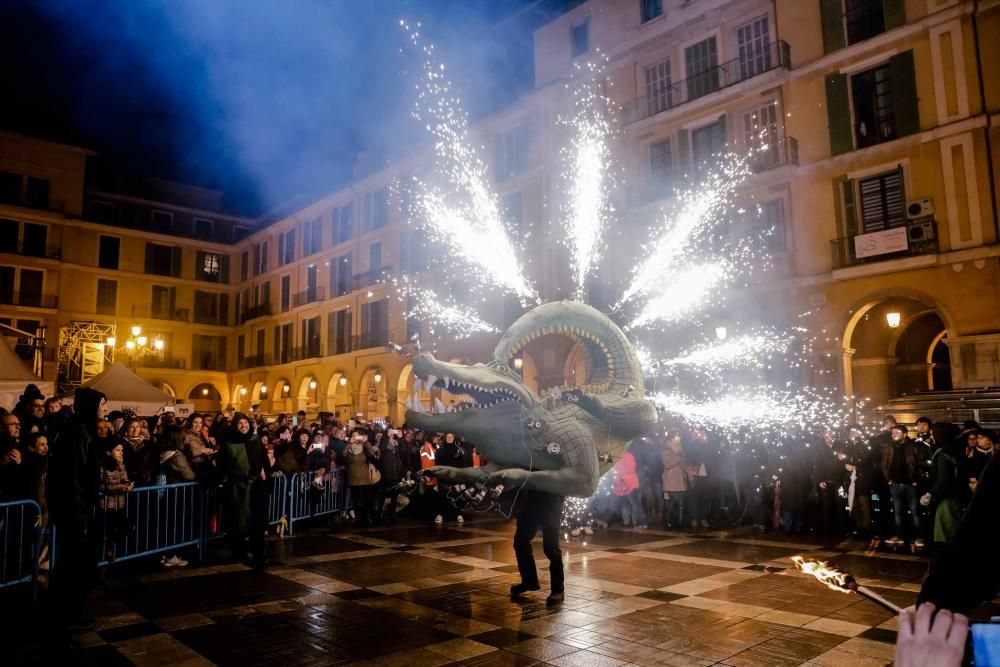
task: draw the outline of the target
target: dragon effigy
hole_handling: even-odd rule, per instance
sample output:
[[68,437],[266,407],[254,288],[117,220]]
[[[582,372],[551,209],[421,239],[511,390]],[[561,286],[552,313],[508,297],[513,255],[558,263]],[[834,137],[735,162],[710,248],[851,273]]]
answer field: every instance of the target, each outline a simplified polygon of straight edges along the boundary
[[[467,397],[466,406],[450,412],[436,399],[436,414],[421,404],[417,394],[407,399],[406,423],[423,430],[457,433],[474,443],[489,462],[481,468],[432,467],[424,471],[446,482],[546,491],[563,495],[587,497],[595,491],[602,462],[620,457],[631,440],[650,431],[658,419],[654,404],[645,398],[641,368],[634,349],[620,328],[603,313],[583,303],[563,301],[540,305],[522,316],[503,334],[489,363],[469,365],[442,362],[425,353],[415,358],[412,368],[420,387],[442,389],[454,395]],[[517,354],[532,340],[547,334],[563,335],[581,344],[588,354],[587,383],[577,387],[564,387],[540,396],[528,388],[510,365]]]

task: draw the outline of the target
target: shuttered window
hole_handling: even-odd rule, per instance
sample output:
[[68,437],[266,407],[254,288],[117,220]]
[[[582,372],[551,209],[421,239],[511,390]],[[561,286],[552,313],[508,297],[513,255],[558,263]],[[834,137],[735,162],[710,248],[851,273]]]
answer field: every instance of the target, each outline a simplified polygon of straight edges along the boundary
[[753,20],[737,28],[737,37],[741,81],[750,78],[771,69],[772,63],[770,44],[770,34],[768,17],[764,16]]
[[670,68],[670,60],[667,59],[644,69],[647,103],[646,114],[650,116],[673,107],[673,89]]
[[672,190],[673,180],[671,143],[669,139],[650,144],[649,149],[650,189],[657,194],[669,194]]
[[858,180],[858,201],[862,224],[863,233],[875,232],[905,224],[905,195],[901,168]]

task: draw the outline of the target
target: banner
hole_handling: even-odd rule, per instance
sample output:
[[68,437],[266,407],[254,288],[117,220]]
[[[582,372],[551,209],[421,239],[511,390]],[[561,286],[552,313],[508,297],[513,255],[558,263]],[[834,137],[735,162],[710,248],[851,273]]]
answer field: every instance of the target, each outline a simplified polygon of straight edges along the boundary
[[908,249],[907,227],[903,226],[876,232],[854,236],[855,254],[856,258],[863,258],[904,251]]

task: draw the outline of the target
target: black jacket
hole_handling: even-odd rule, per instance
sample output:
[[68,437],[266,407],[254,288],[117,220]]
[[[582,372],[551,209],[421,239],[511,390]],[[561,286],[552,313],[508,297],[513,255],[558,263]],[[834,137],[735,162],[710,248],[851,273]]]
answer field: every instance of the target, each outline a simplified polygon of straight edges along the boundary
[[100,454],[96,447],[96,429],[98,405],[105,396],[100,392],[87,388],[76,389],[74,403],[74,416],[65,423],[50,445],[50,455],[46,491],[51,523],[59,528],[80,534],[86,532],[93,514],[100,486]]

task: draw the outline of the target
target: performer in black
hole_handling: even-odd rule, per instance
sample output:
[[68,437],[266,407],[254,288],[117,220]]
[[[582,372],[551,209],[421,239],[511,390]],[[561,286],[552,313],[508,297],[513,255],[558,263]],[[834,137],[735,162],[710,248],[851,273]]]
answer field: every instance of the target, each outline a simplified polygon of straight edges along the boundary
[[510,595],[512,600],[520,597],[526,592],[540,589],[537,571],[532,552],[531,542],[540,528],[543,536],[543,550],[550,563],[551,592],[546,601],[547,605],[561,604],[564,600],[564,570],[559,542],[561,518],[564,501],[564,496],[546,492],[521,489],[520,498],[523,502],[517,517],[517,526],[514,537],[514,546],[521,583],[511,586]]

